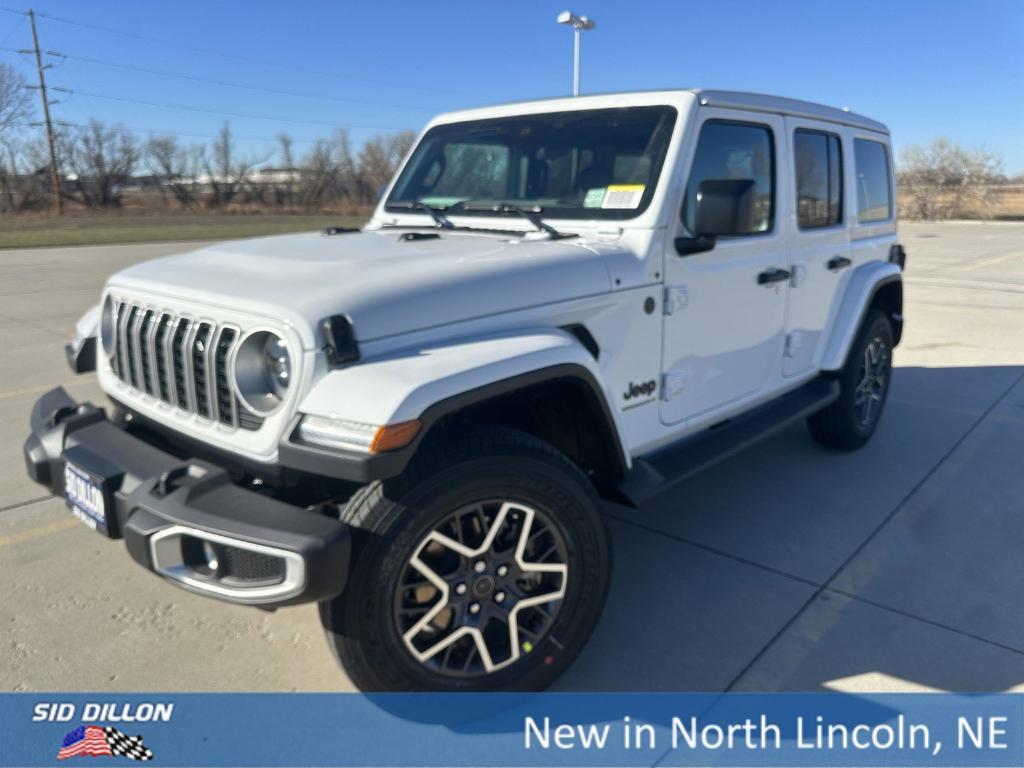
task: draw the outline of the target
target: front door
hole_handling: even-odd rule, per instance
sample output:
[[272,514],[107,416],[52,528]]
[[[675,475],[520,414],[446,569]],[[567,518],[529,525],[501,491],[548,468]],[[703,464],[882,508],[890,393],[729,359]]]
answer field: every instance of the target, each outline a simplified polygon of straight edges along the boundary
[[663,343],[662,422],[673,425],[690,419],[694,425],[716,421],[728,412],[779,387],[788,281],[787,237],[782,222],[787,175],[780,172],[787,154],[781,117],[758,114],[738,118],[736,111],[701,108],[701,122],[676,235],[695,235],[695,220],[701,181],[753,180],[753,204],[746,205],[735,236],[718,238],[713,250],[678,256],[670,237],[665,269],[666,297]]

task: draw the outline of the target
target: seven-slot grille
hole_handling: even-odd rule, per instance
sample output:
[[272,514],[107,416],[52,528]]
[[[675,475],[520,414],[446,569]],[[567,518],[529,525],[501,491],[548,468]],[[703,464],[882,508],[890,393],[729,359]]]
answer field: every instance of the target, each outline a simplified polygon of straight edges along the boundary
[[232,427],[256,431],[264,420],[245,408],[235,395],[229,379],[228,359],[241,334],[237,328],[124,301],[112,303],[114,309],[115,349],[110,361],[115,374],[128,385],[183,410]]

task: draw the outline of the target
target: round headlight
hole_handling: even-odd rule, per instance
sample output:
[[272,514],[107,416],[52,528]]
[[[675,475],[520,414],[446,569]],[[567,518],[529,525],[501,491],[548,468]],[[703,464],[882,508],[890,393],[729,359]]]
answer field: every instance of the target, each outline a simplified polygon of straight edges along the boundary
[[116,309],[112,297],[108,295],[103,304],[100,322],[101,341],[105,352],[109,355],[113,355],[115,351],[116,316],[115,315]]
[[270,382],[276,393],[282,399],[289,385],[291,377],[291,360],[286,341],[274,335],[269,335],[263,347],[264,363],[269,376]]
[[267,331],[257,331],[246,336],[239,346],[235,356],[233,375],[238,395],[247,407],[258,414],[265,415],[277,409],[285,398],[292,376],[292,361],[287,341],[273,332]]

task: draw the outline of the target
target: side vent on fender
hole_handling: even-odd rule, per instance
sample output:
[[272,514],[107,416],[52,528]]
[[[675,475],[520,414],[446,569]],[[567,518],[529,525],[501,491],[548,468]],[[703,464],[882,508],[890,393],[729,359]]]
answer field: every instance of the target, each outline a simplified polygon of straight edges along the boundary
[[581,324],[573,324],[571,325],[563,326],[562,329],[576,337],[581,344],[591,355],[595,360],[599,358],[600,350],[599,346],[594,338],[587,328]]

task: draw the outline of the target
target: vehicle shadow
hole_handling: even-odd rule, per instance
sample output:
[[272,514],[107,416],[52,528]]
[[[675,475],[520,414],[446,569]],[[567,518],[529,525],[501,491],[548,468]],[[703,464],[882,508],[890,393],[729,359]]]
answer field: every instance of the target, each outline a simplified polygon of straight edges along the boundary
[[743,690],[932,689],[955,691],[1002,691],[1024,683],[1024,619],[1014,610],[1024,581],[1018,562],[1024,535],[1019,499],[1024,496],[1024,385],[1019,386],[1024,366],[897,369],[883,419],[873,440],[859,452],[841,453],[818,447],[799,424],[715,467],[637,510],[609,504],[615,551],[615,575],[604,617],[580,658],[556,686],[560,690],[703,691]]

